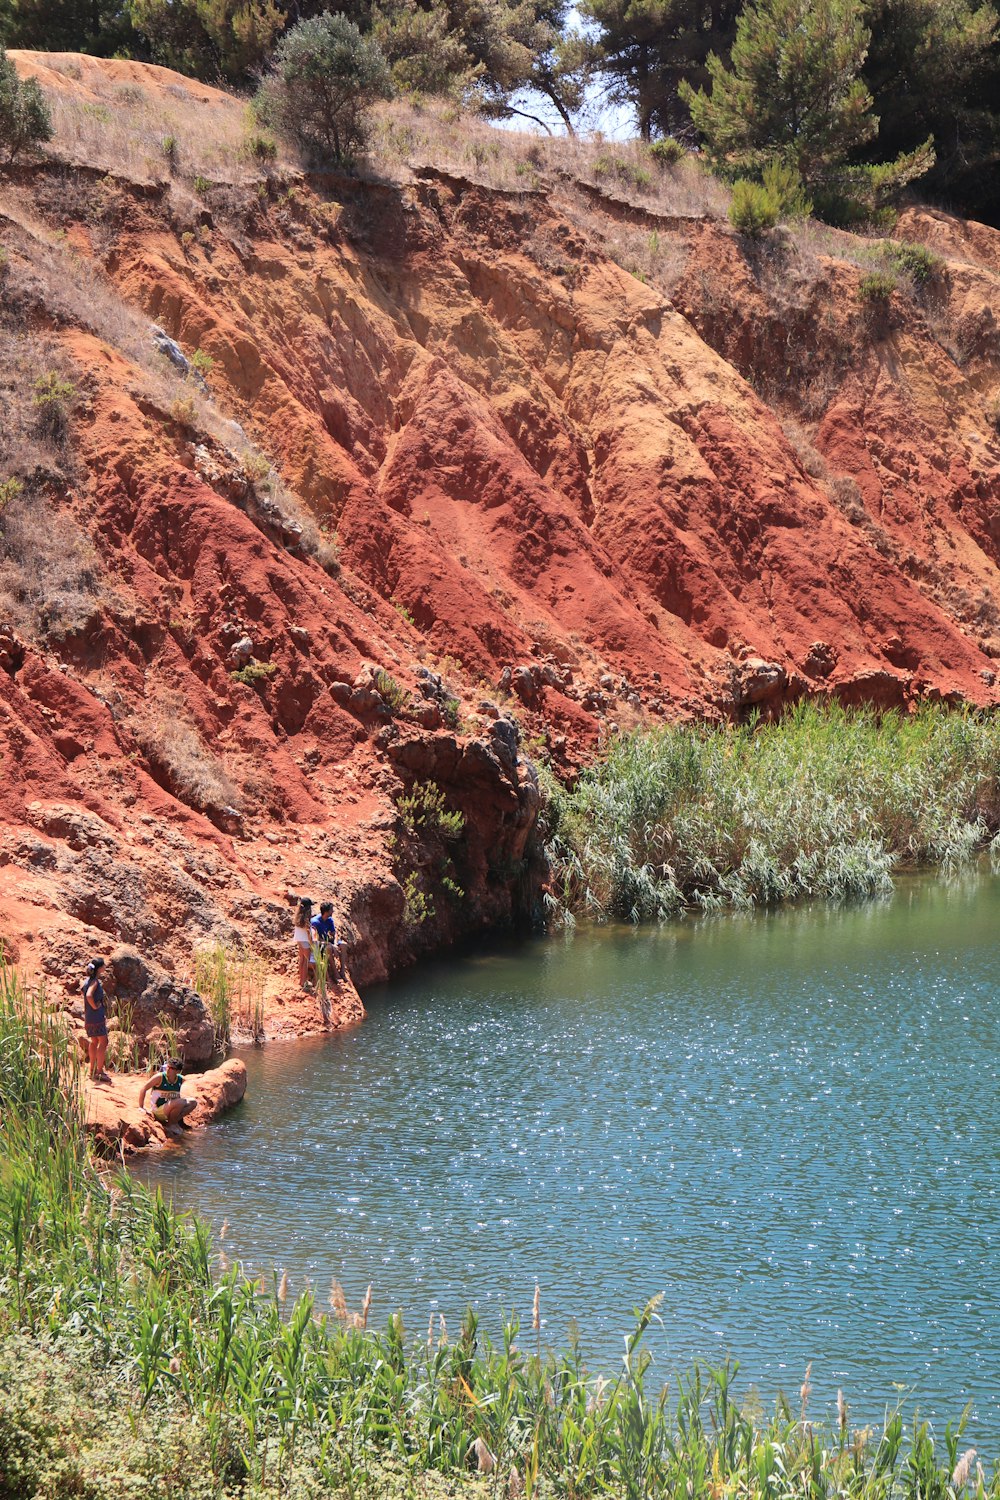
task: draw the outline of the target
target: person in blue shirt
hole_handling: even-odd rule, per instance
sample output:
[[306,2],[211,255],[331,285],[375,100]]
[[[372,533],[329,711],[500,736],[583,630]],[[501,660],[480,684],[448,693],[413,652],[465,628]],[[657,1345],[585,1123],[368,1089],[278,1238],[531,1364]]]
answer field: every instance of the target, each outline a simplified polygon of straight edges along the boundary
[[320,904],[320,913],[311,919],[311,929],[314,943],[317,949],[327,955],[330,967],[329,971],[336,982],[345,978],[345,968],[343,952],[345,945],[343,941],[337,938],[332,903],[325,902]]

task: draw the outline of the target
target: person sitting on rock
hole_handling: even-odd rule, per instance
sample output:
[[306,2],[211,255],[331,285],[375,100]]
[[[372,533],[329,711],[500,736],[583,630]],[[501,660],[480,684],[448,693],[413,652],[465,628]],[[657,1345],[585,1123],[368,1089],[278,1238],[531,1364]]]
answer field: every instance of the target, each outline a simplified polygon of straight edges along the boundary
[[[183,1079],[180,1060],[171,1058],[163,1068],[156,1070],[144,1081],[139,1100],[139,1108],[144,1109],[167,1128],[179,1126],[197,1106],[197,1100],[181,1094]],[[153,1106],[151,1110],[145,1105],[146,1094],[153,1089]]]
[[105,962],[103,958],[96,957],[88,964],[82,988],[84,1001],[84,1020],[86,1039],[84,1050],[91,1080],[95,1082],[110,1082],[109,1076],[103,1068],[109,1042],[107,1023],[106,1000],[102,977]]
[[319,915],[312,918],[311,925],[313,940],[318,951],[327,956],[330,966],[329,971],[336,982],[345,978],[345,967],[343,954],[345,943],[337,938],[332,903],[325,902],[320,905]]

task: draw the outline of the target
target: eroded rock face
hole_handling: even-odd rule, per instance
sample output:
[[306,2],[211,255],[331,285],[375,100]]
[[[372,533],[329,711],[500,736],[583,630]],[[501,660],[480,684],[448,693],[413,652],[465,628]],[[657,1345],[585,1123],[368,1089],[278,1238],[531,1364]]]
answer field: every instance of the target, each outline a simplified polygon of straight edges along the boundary
[[[559,773],[573,776],[610,733],[656,722],[773,716],[805,694],[906,709],[921,698],[999,704],[1000,445],[982,398],[996,383],[1000,234],[926,210],[906,210],[898,232],[935,248],[949,263],[935,322],[901,298],[890,330],[864,325],[858,264],[807,252],[790,233],[755,260],[721,219],[642,214],[677,266],[669,297],[608,258],[605,231],[625,210],[555,178],[531,200],[430,168],[403,183],[350,181],[217,197],[210,243],[185,235],[183,190],[105,158],[74,163],[95,191],[75,203],[58,163],[10,185],[14,209],[73,247],[65,276],[41,263],[11,219],[4,297],[21,326],[45,331],[86,402],[71,427],[72,473],[33,502],[44,526],[76,538],[95,563],[67,622],[50,599],[43,619],[0,625],[0,934],[29,971],[73,992],[88,956],[113,954],[148,1039],[164,1013],[182,1024],[191,1059],[207,1056],[209,1024],[189,986],[198,947],[250,948],[266,966],[269,1004],[294,976],[289,891],[332,898],[357,986],[380,978],[431,948],[528,915],[542,875],[531,842],[539,795],[526,748],[542,744]],[[115,88],[189,91],[239,124],[240,102],[143,65],[85,57],[61,74],[41,55],[14,54],[20,70],[93,105],[113,104]],[[186,383],[167,389],[158,347],[182,375],[196,348],[211,354],[210,420],[185,416]],[[427,782],[464,821],[459,837],[408,827],[401,804]],[[84,265],[103,297],[66,300]],[[936,325],[959,331],[964,364],[940,346]],[[145,327],[155,367],[117,331]],[[262,475],[272,461],[294,502]]]
[[202,1067],[211,1060],[215,1052],[215,1027],[202,999],[193,989],[142,957],[134,948],[120,947],[112,951],[109,962],[118,1019],[121,1025],[128,1019],[128,1030],[155,1055],[164,1047],[171,1035],[176,1036],[185,1068]]

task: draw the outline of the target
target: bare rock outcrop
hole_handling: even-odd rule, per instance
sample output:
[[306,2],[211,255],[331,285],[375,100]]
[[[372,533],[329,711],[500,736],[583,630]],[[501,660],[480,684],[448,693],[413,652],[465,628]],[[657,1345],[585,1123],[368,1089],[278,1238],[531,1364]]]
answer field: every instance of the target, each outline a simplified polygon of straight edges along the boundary
[[163,1147],[182,1138],[185,1129],[202,1129],[242,1101],[246,1091],[247,1075],[245,1064],[241,1060],[230,1058],[218,1067],[199,1074],[185,1075],[183,1093],[198,1100],[198,1108],[190,1114],[185,1127],[167,1131],[145,1108],[140,1109],[138,1101],[144,1076],[115,1075],[105,1084],[85,1083],[84,1105],[86,1128],[103,1154],[128,1153],[148,1147]]

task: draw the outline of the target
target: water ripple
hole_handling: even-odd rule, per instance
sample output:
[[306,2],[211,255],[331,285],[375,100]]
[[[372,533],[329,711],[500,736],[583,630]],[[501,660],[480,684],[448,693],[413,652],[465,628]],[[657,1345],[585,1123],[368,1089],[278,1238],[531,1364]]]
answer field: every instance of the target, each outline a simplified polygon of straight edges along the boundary
[[972,1400],[971,1442],[1000,1446],[1000,1335],[990,1310],[998,1263],[996,1214],[999,1046],[994,1011],[1000,884],[987,878],[973,888],[912,882],[888,905],[677,925],[657,932],[599,931],[433,967],[370,998],[368,1024],[346,1036],[248,1055],[250,1087],[244,1108],[183,1152],[147,1169],[183,1203],[231,1226],[231,1251],[252,1267],[287,1266],[295,1286],[339,1276],[355,1306],[372,1280],[379,1317],[400,1306],[415,1333],[433,1308],[456,1320],[470,1299],[495,1333],[502,1309],[529,1312],[536,1278],[542,1286],[547,1338],[560,1343],[574,1318],[594,1366],[617,1360],[632,1308],[660,1289],[666,1293],[652,1348],[664,1373],[695,1358],[719,1362],[731,1350],[766,1397],[797,1390],[807,1361],[813,1361],[813,1412],[829,1416],[841,1385],[856,1417],[878,1418],[897,1381],[911,1387],[923,1413],[951,1420]]

